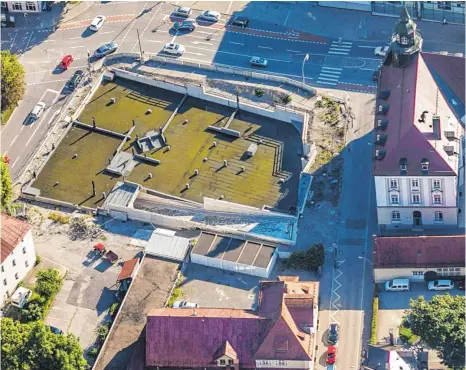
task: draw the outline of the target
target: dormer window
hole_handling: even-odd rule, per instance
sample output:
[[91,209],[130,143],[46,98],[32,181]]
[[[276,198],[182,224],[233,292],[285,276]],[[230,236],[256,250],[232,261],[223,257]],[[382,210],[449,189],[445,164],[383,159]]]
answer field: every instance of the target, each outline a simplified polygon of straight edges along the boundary
[[401,172],[402,171],[406,171],[407,169],[407,165],[405,164],[401,164],[400,167]]
[[428,170],[428,164],[422,164],[421,167],[422,171],[427,172]]
[[226,360],[224,359],[220,359],[219,361],[219,365],[226,365]]
[[404,45],[408,45],[408,38],[406,36],[402,36],[401,39],[401,44]]

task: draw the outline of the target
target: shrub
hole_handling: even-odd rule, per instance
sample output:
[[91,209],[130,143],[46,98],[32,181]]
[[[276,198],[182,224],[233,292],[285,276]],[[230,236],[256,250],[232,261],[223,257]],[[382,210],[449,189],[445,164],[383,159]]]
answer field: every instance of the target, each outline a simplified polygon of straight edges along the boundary
[[108,312],[111,316],[114,316],[116,314],[118,307],[118,302],[116,302],[112,304],[109,309]]
[[91,357],[96,358],[99,352],[99,348],[97,346],[93,346],[88,352],[88,355]]
[[373,312],[371,326],[370,344],[376,344],[377,340],[376,338],[377,332],[378,309],[379,305],[379,299],[376,295],[373,299],[373,308],[372,306]]
[[41,261],[41,257],[38,255],[36,255],[36,259],[35,263],[36,267]]
[[54,269],[46,269],[48,270],[39,271],[37,274],[37,283],[36,281],[35,291],[42,296],[48,299],[55,295],[60,289],[61,285],[61,279],[58,270]]
[[319,267],[323,265],[324,263],[325,256],[323,244],[316,244],[311,246],[308,250],[304,251],[293,252],[289,258],[285,262],[285,267],[293,269],[305,269],[315,271],[317,271]]
[[109,332],[109,326],[107,325],[102,325],[98,327],[97,331],[97,335],[100,341],[103,342],[104,342]]
[[66,216],[61,214],[62,213],[55,212],[53,212],[48,215],[48,219],[52,220],[56,223],[64,224],[68,224],[70,220],[70,216]]
[[183,294],[182,287],[181,289],[182,279],[183,281],[182,276],[180,276],[177,281],[174,289],[173,290],[172,294],[169,299],[167,305],[169,306],[167,307],[172,307],[174,302],[181,298]]
[[260,97],[264,96],[265,92],[264,89],[260,88],[255,88],[254,92],[255,96]]
[[23,320],[27,322],[36,321],[43,319],[45,311],[43,302],[41,302],[37,300],[38,301],[33,301],[28,303],[26,308],[23,310],[22,315]]
[[289,104],[292,100],[292,99],[291,95],[282,95],[280,98],[283,104]]

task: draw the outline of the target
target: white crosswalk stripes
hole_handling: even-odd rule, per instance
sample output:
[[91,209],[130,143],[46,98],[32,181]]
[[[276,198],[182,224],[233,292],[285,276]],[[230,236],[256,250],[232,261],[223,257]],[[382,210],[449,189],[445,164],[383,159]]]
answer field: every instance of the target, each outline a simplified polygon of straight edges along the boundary
[[333,41],[330,47],[328,54],[344,55],[348,55],[353,43],[351,42],[345,42]]
[[332,67],[327,67],[323,66],[317,80],[317,83],[329,85],[335,85],[337,84],[342,71],[342,68]]

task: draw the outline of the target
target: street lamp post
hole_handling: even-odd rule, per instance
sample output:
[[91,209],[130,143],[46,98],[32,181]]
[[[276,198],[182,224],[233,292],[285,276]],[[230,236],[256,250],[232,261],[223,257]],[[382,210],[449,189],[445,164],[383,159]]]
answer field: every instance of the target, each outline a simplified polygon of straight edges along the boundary
[[304,66],[306,61],[309,60],[309,54],[307,53],[304,58],[303,60],[302,69],[302,78],[303,88],[305,83]]
[[375,273],[373,265],[373,262],[371,261],[367,258],[362,256],[358,256],[358,259],[361,259],[365,261],[365,262],[369,262],[372,268],[372,279],[375,284]]

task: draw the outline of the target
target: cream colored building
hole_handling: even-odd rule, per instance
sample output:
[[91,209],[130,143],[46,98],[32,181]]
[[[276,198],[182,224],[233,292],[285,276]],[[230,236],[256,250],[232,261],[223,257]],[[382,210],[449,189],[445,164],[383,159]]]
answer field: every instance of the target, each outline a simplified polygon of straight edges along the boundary
[[375,283],[382,283],[397,278],[406,278],[414,282],[424,282],[424,274],[428,271],[432,271],[436,272],[438,278],[454,278],[460,276],[464,277],[466,272],[465,265],[465,235],[447,235],[445,236],[425,236],[387,237],[374,237],[373,259],[374,277]]

